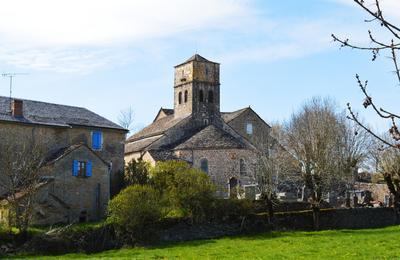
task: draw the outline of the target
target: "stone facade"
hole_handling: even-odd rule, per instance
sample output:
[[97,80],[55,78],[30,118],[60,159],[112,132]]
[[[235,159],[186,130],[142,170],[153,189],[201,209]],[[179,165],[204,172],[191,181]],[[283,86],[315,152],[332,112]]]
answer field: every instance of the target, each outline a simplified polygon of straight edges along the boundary
[[220,112],[220,95],[219,64],[208,60],[196,54],[185,62],[175,67],[174,92],[174,110],[161,108],[152,124],[130,137],[127,141],[125,147],[125,161],[142,158],[154,165],[157,161],[174,160],[183,160],[208,173],[218,188],[218,195],[222,197],[232,196],[235,190],[246,190],[252,187],[253,193],[257,184],[254,177],[254,169],[261,152],[269,151],[275,143],[270,134],[270,126],[263,120],[249,107],[233,112],[226,113]]
[[45,147],[50,153],[56,151],[61,148],[70,146],[70,145],[82,143],[87,144],[90,148],[92,145],[92,135],[93,131],[102,131],[103,145],[102,149],[93,151],[106,161],[112,165],[111,178],[112,178],[111,187],[112,194],[117,193],[120,187],[121,175],[124,165],[124,143],[126,132],[120,130],[95,127],[84,127],[76,126],[71,128],[61,127],[55,127],[42,125],[28,124],[17,124],[9,122],[0,121],[0,141],[5,141],[10,137],[9,133],[13,133],[13,138],[17,138],[16,142],[24,142],[28,143],[35,140]]
[[[117,193],[120,189],[124,165],[124,145],[126,130],[86,109],[27,100],[19,100],[22,107],[22,115],[17,117],[9,113],[9,98],[0,97],[0,142],[21,145],[29,145],[34,143],[43,150],[47,161],[51,161],[56,157],[63,158],[51,164],[47,164],[42,169],[42,173],[53,181],[40,189],[40,193],[46,202],[37,205],[41,210],[38,214],[41,218],[36,221],[41,224],[51,224],[57,222],[69,222],[81,219],[94,220],[101,218],[104,214],[110,195]],[[82,162],[92,162],[92,176],[87,178],[78,178],[72,175],[73,163],[73,157]],[[0,190],[0,199],[4,194],[5,190]]]

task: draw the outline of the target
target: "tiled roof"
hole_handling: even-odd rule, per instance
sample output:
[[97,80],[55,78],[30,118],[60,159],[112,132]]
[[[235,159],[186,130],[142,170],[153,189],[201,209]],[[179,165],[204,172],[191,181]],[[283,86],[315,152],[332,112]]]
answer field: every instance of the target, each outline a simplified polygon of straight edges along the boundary
[[164,117],[157,120],[137,133],[128,138],[127,142],[132,142],[141,139],[153,136],[162,134],[166,131],[185,119],[185,117],[183,117],[175,118],[173,114],[168,116]]
[[194,61],[202,62],[206,62],[218,64],[218,63],[210,61],[198,54],[196,54],[192,56],[184,62],[175,66],[176,67],[180,66],[187,63]]
[[81,147],[83,147],[87,149],[100,159],[105,165],[108,165],[108,163],[96,153],[85,144],[83,143],[78,143],[80,144],[76,144],[61,148],[56,150],[52,152],[45,158],[44,163],[45,166],[54,164],[56,162],[64,157],[70,153]]
[[6,97],[0,96],[0,121],[5,121],[19,123],[33,124],[64,127],[69,127],[75,125],[94,127],[117,129],[118,130],[125,130],[124,128],[90,111],[85,108],[70,106],[48,103],[37,101],[18,99],[23,101],[23,117],[20,118],[12,116],[10,110],[10,98]]
[[136,140],[138,141],[129,142],[125,144],[125,154],[142,151],[144,149],[150,145],[154,142],[161,138],[164,135],[155,135],[157,136],[152,136],[147,138]]
[[246,108],[241,109],[233,112],[222,112],[221,115],[223,119],[226,123],[228,123],[237,117],[242,113],[248,109],[250,109],[246,107]]
[[245,148],[246,146],[242,141],[220,128],[214,125],[209,125],[207,127],[193,135],[193,136],[179,145],[175,147],[176,150],[185,149],[198,149],[217,148],[221,149],[222,148]]
[[178,160],[179,158],[174,155],[173,152],[172,152],[168,150],[150,150],[149,153],[155,161],[161,161],[174,160]]

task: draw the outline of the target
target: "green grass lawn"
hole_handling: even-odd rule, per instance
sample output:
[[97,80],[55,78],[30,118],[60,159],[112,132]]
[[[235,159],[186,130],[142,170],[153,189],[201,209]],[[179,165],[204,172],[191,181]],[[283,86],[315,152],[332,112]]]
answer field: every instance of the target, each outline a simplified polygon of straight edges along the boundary
[[97,259],[101,258],[106,259],[116,258],[121,259],[288,259],[330,259],[334,258],[359,259],[400,259],[400,226],[377,229],[353,230],[321,231],[317,232],[275,232],[256,235],[234,237],[178,243],[148,248],[140,248],[113,250],[91,255],[79,254],[71,254],[54,257],[41,257],[35,256],[34,259],[47,259],[88,258]]

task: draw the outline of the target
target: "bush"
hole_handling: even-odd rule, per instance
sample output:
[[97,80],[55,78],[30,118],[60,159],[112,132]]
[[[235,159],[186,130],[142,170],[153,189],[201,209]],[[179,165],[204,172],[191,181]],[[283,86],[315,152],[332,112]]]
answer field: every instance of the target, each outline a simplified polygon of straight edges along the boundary
[[169,206],[168,210],[168,214],[173,214],[175,217],[180,215],[176,213],[180,213],[181,217],[187,217],[196,222],[204,221],[210,213],[211,209],[211,205],[214,199],[215,187],[207,174],[197,169],[191,168],[187,163],[179,161],[168,161],[158,163],[151,173],[152,178],[151,181],[152,185],[162,194],[163,200]]
[[122,239],[130,243],[134,243],[140,240],[147,240],[153,238],[154,234],[154,226],[162,217],[162,207],[159,193],[153,188],[147,185],[133,185],[123,190],[109,202],[109,216],[106,222],[113,224],[116,230],[118,235],[123,237]]
[[149,163],[144,161],[140,159],[136,160],[132,159],[125,167],[124,172],[124,179],[125,187],[132,185],[138,184],[143,185],[147,184],[149,180],[149,169],[150,167]]
[[237,200],[239,199],[216,199],[212,206],[213,211],[212,218],[218,221],[225,221],[229,220],[234,221],[246,217],[255,213],[255,205],[251,200],[245,199]]

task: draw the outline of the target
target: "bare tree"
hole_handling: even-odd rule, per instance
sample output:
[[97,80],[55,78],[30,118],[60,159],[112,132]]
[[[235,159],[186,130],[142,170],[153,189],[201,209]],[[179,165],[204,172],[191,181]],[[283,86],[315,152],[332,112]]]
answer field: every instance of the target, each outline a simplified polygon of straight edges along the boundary
[[277,202],[276,195],[279,185],[282,180],[287,181],[288,177],[296,176],[296,160],[282,147],[277,143],[266,151],[258,151],[256,161],[253,172],[256,183],[261,194],[261,198],[265,201],[268,211],[269,224],[273,224],[274,220],[274,206]]
[[120,111],[120,113],[118,119],[118,123],[124,128],[130,131],[131,131],[133,127],[134,117],[134,113],[132,107],[130,107],[128,108]]
[[[369,39],[372,43],[368,46],[361,46],[354,44],[348,39],[342,39],[333,34],[332,35],[333,40],[340,43],[341,47],[345,47],[370,52],[372,53],[372,61],[376,61],[382,52],[387,52],[393,62],[395,78],[398,84],[400,84],[400,73],[398,59],[397,59],[400,48],[400,28],[387,20],[381,8],[380,1],[376,0],[367,1],[361,0],[352,0],[372,17],[364,21],[368,23],[375,22],[380,24],[384,31],[388,32],[392,36],[391,40],[387,42],[377,39],[369,29],[368,33]],[[388,131],[392,137],[389,141],[378,134],[361,121],[357,115],[352,109],[351,105],[348,102],[349,119],[353,120],[377,139],[387,146],[395,148],[400,148],[400,134],[397,123],[400,118],[398,114],[388,110],[375,103],[372,97],[367,89],[368,81],[362,81],[358,73],[356,76],[357,83],[365,97],[363,105],[365,109],[370,108],[381,118],[390,122],[391,126]]]
[[0,192],[3,199],[7,200],[11,215],[9,218],[13,221],[9,224],[14,224],[21,234],[25,236],[32,218],[36,192],[38,187],[41,182],[40,169],[43,163],[44,157],[44,149],[39,145],[34,142],[25,141],[21,143],[16,137],[0,143]]
[[[365,98],[363,103],[364,109],[371,108],[382,120],[390,122],[391,127],[387,131],[391,138],[385,138],[385,135],[380,135],[367,126],[359,119],[357,114],[352,109],[351,105],[348,103],[348,110],[350,114],[348,118],[352,120],[374,137],[382,143],[382,148],[380,144],[375,152],[375,157],[378,168],[380,167],[390,191],[393,195],[396,201],[394,209],[396,217],[398,217],[399,199],[399,193],[397,188],[398,182],[394,168],[389,166],[395,162],[395,158],[397,152],[393,152],[392,149],[400,149],[400,132],[397,125],[400,118],[398,113],[391,111],[376,103],[370,93],[367,89],[368,81],[363,82],[357,73],[356,78],[358,85],[362,92]],[[361,0],[354,0],[355,3],[372,18],[364,21],[368,23],[375,22],[381,25],[382,31],[388,32],[391,37],[390,41],[379,40],[371,30],[368,31],[369,40],[371,41],[370,45],[364,46],[351,43],[349,39],[341,39],[332,33],[333,40],[340,43],[342,47],[355,49],[372,53],[372,61],[376,61],[382,52],[388,54],[393,65],[393,71],[395,76],[395,80],[398,86],[400,83],[400,70],[398,58],[398,54],[400,49],[400,27],[387,19],[381,7],[381,0],[375,0],[367,1]],[[389,153],[380,153],[388,148],[392,148]],[[388,156],[388,158],[383,157]]]
[[313,98],[302,107],[299,112],[293,114],[290,120],[285,127],[285,147],[301,164],[301,170],[302,176],[305,186],[309,193],[308,199],[312,206],[315,229],[319,229],[319,213],[322,200],[331,193],[337,194],[344,191],[349,181],[354,175],[354,171],[360,164],[366,152],[358,139],[361,135],[354,135],[352,130],[346,122],[344,113],[338,113],[333,102],[329,100],[323,100],[319,98]]
[[378,164],[378,171],[382,174],[384,179],[388,186],[390,193],[393,194],[394,201],[393,201],[395,216],[395,223],[398,223],[400,214],[400,150],[393,148],[389,148],[380,151],[380,158]]

